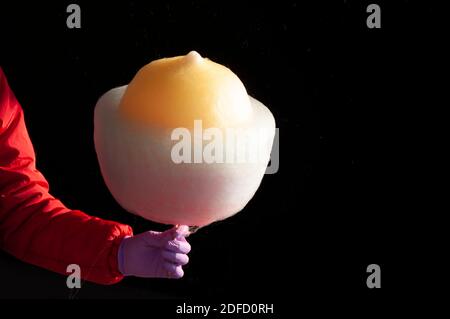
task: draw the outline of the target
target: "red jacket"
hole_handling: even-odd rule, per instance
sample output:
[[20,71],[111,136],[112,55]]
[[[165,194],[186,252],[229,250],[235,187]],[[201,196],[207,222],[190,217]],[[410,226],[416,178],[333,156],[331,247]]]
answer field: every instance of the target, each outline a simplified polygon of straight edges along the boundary
[[26,262],[66,275],[66,269],[69,264],[79,264],[81,271],[81,278],[103,284],[112,284],[121,280],[122,276],[118,270],[117,259],[118,246],[123,237],[133,233],[130,226],[89,216],[80,211],[67,208],[60,201],[49,194],[49,186],[45,178],[35,167],[35,154],[25,126],[23,110],[10,89],[2,69],[0,67],[0,248]]

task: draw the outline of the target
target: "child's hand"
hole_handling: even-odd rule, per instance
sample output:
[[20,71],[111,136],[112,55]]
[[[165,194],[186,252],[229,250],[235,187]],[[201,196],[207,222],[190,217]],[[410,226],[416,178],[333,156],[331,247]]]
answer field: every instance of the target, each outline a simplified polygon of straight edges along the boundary
[[118,256],[119,269],[123,275],[127,276],[129,275],[141,277],[166,278],[181,278],[184,274],[182,266],[187,264],[189,260],[187,254],[192,248],[185,238],[189,233],[188,227],[183,225],[163,232],[148,231],[132,237],[125,237],[120,246]]

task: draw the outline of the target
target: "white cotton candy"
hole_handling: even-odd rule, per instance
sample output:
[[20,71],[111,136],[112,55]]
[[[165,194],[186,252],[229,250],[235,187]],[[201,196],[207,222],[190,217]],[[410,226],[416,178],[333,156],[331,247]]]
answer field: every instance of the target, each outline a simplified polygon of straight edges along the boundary
[[[238,125],[228,127],[219,127],[212,131],[205,127],[199,136],[194,133],[195,127],[186,128],[192,140],[191,146],[201,145],[201,151],[191,149],[191,163],[179,163],[180,159],[174,151],[174,147],[180,146],[180,140],[173,140],[175,127],[168,127],[153,125],[139,125],[121,114],[119,106],[128,86],[122,86],[109,91],[100,98],[95,109],[95,125],[94,140],[101,171],[107,186],[118,203],[126,210],[152,221],[167,224],[184,224],[192,226],[204,226],[231,216],[242,210],[256,192],[264,175],[269,159],[275,132],[275,121],[269,110],[255,99],[249,97],[252,109],[251,118]],[[240,131],[248,129],[254,134],[246,134],[248,145],[258,146],[248,151],[246,161],[242,163],[227,157],[232,152],[239,152],[239,146],[231,147],[224,144],[232,139],[227,137],[227,129]],[[214,132],[223,134],[222,147],[217,147],[212,153],[211,140],[203,139]],[[195,151],[200,156],[198,164],[193,161]]]

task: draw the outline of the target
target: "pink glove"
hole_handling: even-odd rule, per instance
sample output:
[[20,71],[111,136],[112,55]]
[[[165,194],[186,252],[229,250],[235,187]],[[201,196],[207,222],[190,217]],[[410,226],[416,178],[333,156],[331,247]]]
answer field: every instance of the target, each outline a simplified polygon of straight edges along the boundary
[[164,232],[148,231],[132,237],[130,236],[124,238],[120,245],[118,255],[118,263],[120,272],[126,276],[134,276],[152,278],[179,278],[183,277],[184,273],[182,266],[187,264],[189,260],[187,254],[191,249],[190,244],[186,241],[185,236],[189,235],[189,227],[184,225],[183,226],[175,227]]

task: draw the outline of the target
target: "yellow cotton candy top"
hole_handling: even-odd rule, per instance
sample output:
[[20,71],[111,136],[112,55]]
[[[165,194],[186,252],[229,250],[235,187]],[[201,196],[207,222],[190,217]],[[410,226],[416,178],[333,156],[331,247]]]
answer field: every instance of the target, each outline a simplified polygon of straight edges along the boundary
[[183,127],[192,128],[195,120],[202,120],[203,128],[214,127],[224,128],[242,124],[249,120],[252,114],[252,107],[244,85],[240,80],[231,70],[224,66],[202,57],[197,52],[193,51],[186,55],[156,60],[141,68],[128,86],[120,103],[119,110],[121,115],[134,122],[148,126],[168,128]]

